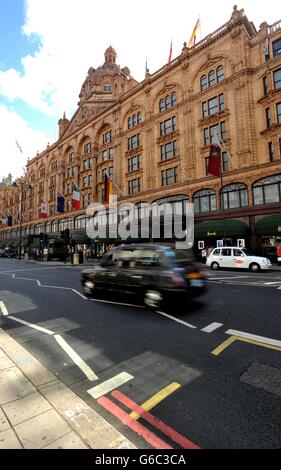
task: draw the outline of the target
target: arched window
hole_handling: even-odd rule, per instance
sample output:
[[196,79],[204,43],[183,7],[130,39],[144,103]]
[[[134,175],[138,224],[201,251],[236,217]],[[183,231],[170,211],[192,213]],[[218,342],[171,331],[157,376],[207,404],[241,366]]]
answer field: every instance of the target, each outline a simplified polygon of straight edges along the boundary
[[159,103],[159,110],[161,114],[165,109],[165,106],[164,99],[161,99]]
[[277,174],[279,175],[274,175],[260,180],[253,184],[253,193],[254,205],[258,205],[276,203],[281,203],[281,174]]
[[222,204],[222,208],[226,210],[229,209],[239,208],[248,206],[248,189],[246,185],[242,183],[237,183],[226,186],[222,189],[221,193],[223,197]]
[[177,102],[177,96],[176,92],[173,92],[171,96],[172,98],[172,107],[176,106]]
[[195,213],[198,213],[215,211],[217,207],[216,206],[216,193],[214,190],[210,189],[205,189],[194,193],[193,197],[194,209]]
[[221,64],[217,69],[217,82],[219,82],[223,80],[224,80],[224,68]]
[[200,85],[201,91],[202,91],[208,88],[207,77],[208,76],[204,75],[202,77],[201,75],[200,81]]
[[137,124],[140,124],[141,122],[141,114],[139,111],[137,114]]
[[215,84],[216,82],[216,76],[214,70],[213,70],[209,72],[208,77],[208,82],[209,86],[211,86]]
[[133,125],[134,127],[137,123],[137,117],[135,113],[133,116]]
[[128,120],[128,129],[132,128],[132,117],[129,117]]
[[167,95],[165,99],[165,105],[166,109],[170,109],[171,105],[171,100],[170,95]]

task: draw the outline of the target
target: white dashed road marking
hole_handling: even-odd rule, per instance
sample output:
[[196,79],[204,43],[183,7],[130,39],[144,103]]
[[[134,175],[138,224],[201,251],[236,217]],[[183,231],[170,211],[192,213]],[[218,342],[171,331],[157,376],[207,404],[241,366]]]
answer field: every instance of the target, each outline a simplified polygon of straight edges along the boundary
[[54,332],[52,331],[39,326],[25,321],[26,320],[19,319],[13,316],[9,315],[9,319],[13,320],[14,321],[22,324],[29,327],[37,330],[41,332],[45,333],[49,335],[54,335]]
[[109,392],[119,387],[125,383],[135,378],[133,376],[125,372],[123,372],[104,382],[97,386],[92,388],[87,391],[93,398],[97,399]]
[[197,329],[197,327],[184,321],[170,315],[166,313],[159,311],[155,312],[157,313],[168,318],[172,320],[189,328],[193,329]]
[[4,316],[8,316],[9,314],[7,309],[4,303],[5,302],[0,301],[0,313],[1,311]]
[[217,329],[223,326],[223,324],[221,323],[217,323],[215,322],[211,324],[200,330],[203,332],[207,333],[211,333]]

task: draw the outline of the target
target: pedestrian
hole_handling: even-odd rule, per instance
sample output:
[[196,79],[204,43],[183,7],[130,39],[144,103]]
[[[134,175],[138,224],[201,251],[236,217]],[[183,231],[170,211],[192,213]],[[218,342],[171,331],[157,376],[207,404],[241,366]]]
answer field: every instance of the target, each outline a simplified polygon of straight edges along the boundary
[[206,264],[207,256],[207,251],[204,247],[204,249],[202,249],[201,254],[202,260],[202,264]]

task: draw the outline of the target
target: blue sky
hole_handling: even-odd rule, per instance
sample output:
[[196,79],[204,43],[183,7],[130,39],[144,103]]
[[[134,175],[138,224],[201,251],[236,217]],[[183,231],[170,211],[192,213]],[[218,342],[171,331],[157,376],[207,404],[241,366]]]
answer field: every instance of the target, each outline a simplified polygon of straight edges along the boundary
[[[0,0],[0,122],[1,134],[0,179],[11,172],[15,178],[23,174],[23,167],[28,158],[33,158],[37,151],[42,151],[58,137],[58,121],[65,111],[69,119],[76,111],[81,87],[91,66],[95,68],[104,63],[104,52],[110,44],[116,49],[118,55],[117,60],[121,67],[127,66],[138,81],[144,80],[146,56],[151,74],[162,67],[168,60],[171,38],[173,39],[173,58],[181,53],[184,41],[188,42],[195,23],[200,15],[202,33],[201,39],[218,28],[230,19],[235,1],[231,0],[199,0],[195,2],[175,0],[142,0],[137,16],[131,0],[99,2],[95,0]],[[238,3],[238,9],[243,8],[249,20],[253,21],[257,29],[262,22],[267,21],[270,25],[281,19],[281,9],[277,0],[269,0],[265,3],[251,0],[244,0]],[[19,141],[23,151],[21,155],[15,144],[15,140]]]

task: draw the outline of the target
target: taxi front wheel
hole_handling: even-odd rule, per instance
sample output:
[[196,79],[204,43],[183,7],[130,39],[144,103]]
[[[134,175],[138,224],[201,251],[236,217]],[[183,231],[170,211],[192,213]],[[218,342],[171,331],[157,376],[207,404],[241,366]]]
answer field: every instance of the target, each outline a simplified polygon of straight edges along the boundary
[[252,263],[250,266],[250,271],[254,272],[258,272],[260,269],[260,268],[259,264],[255,263]]

